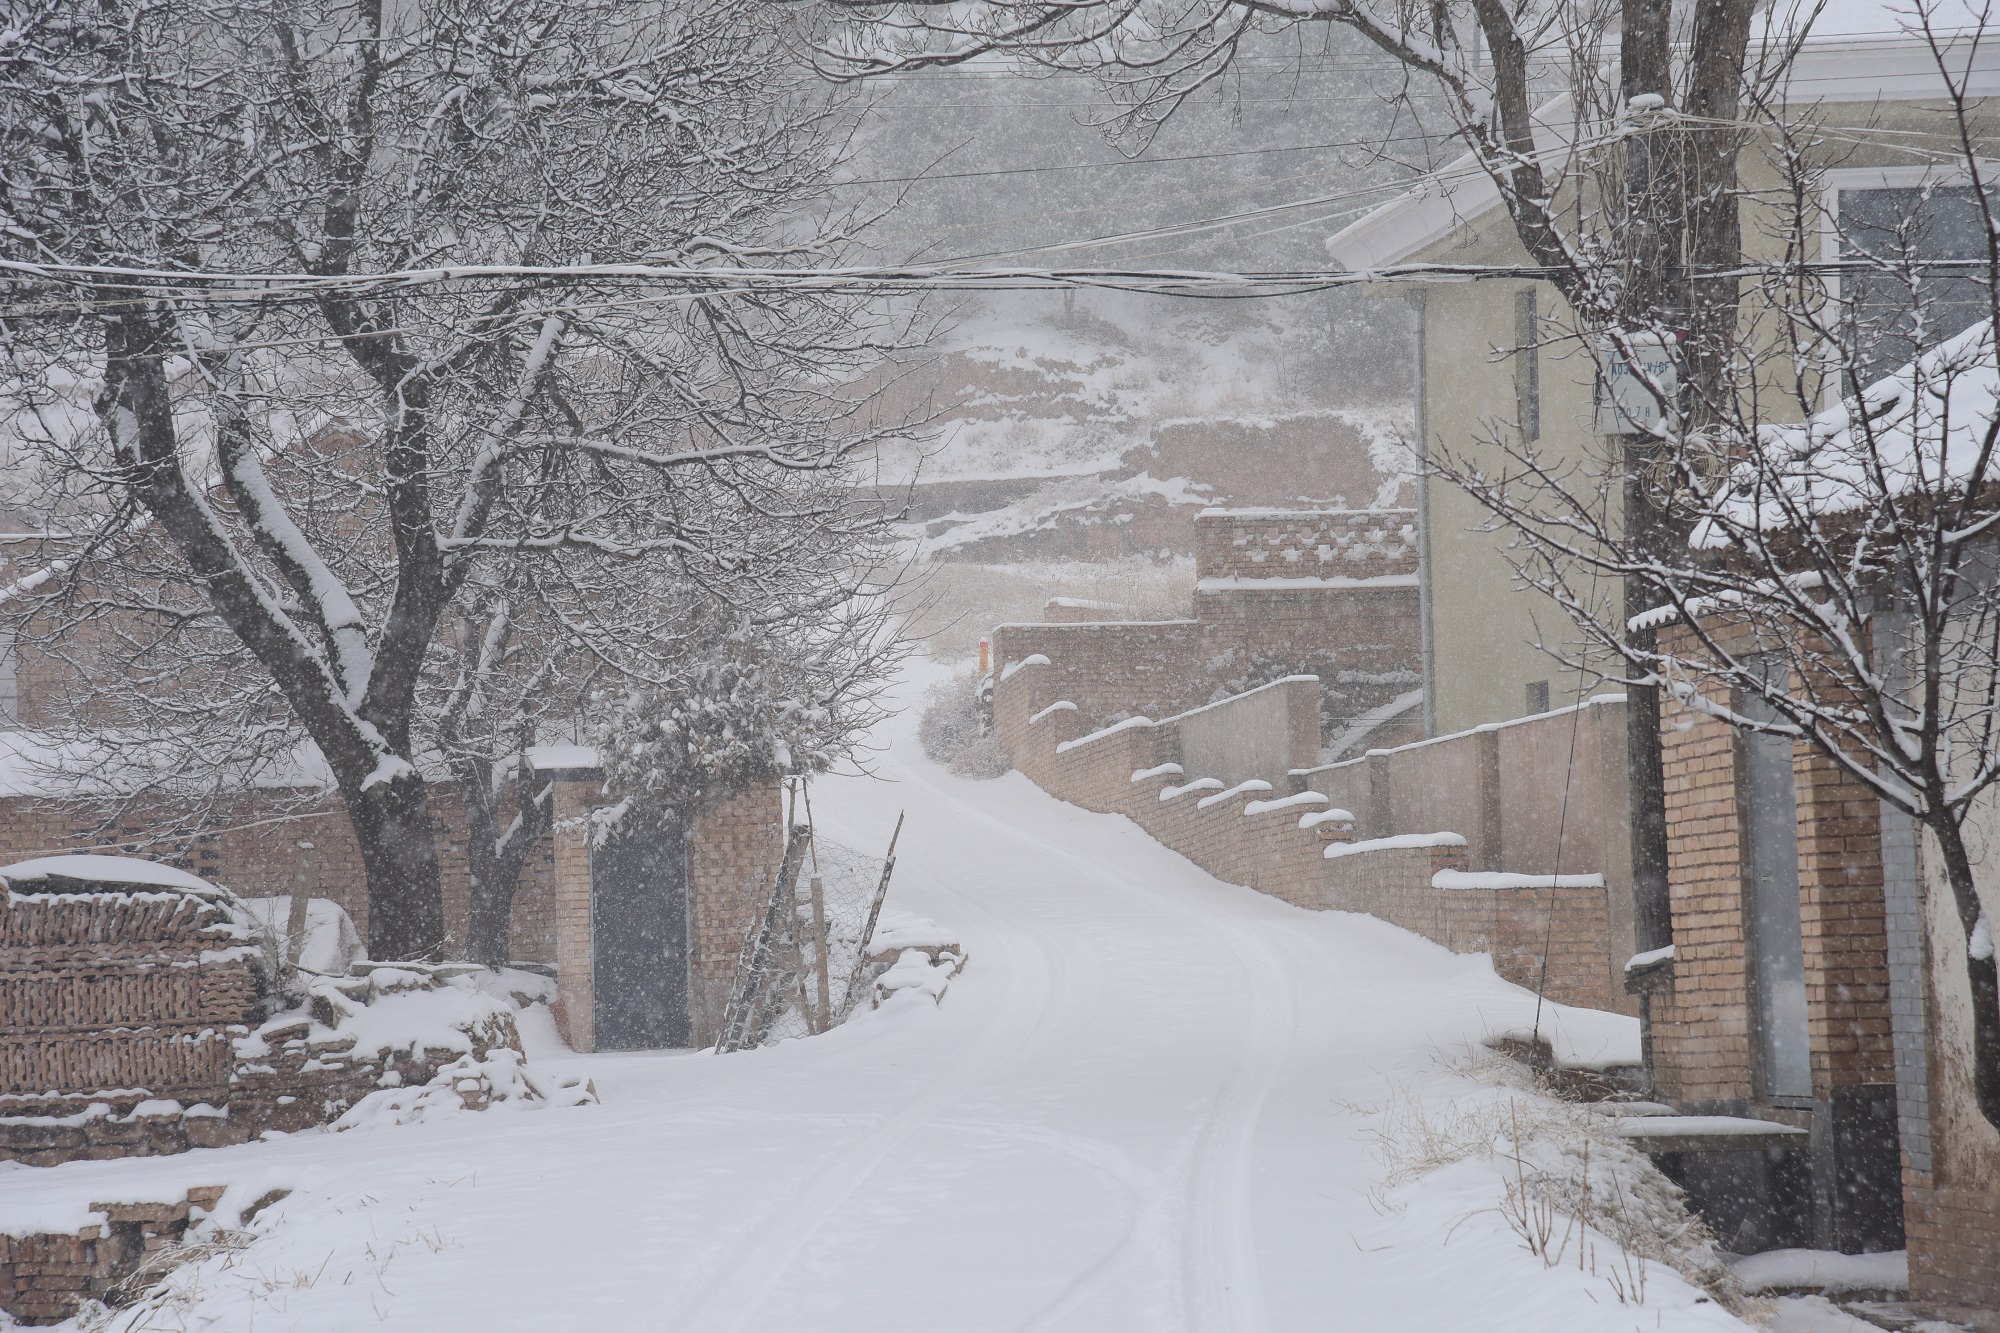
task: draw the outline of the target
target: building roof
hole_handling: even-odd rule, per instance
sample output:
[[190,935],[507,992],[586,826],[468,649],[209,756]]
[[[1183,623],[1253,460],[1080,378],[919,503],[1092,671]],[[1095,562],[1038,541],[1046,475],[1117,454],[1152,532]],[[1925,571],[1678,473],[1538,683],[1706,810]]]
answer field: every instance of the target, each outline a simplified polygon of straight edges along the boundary
[[[1877,0],[1826,0],[1814,18],[1815,0],[1779,0],[1777,19],[1768,26],[1767,59],[1775,63],[1779,51],[1810,19],[1811,27],[1780,82],[1786,104],[1908,101],[1939,97],[1943,91],[1936,61],[1922,36],[1901,25],[1908,17],[1902,6]],[[1408,261],[1500,204],[1499,190],[1468,152],[1422,179],[1411,190],[1355,221],[1325,242],[1330,260],[1349,272],[1365,272]],[[1956,63],[1973,97],[2000,96],[2000,41],[1966,41]],[[1571,139],[1573,117],[1569,95],[1563,94],[1536,110],[1537,145],[1547,165],[1559,167]],[[1932,28],[1939,33],[1969,33],[1978,30],[1980,13],[1971,0],[1940,0],[1933,9]]]

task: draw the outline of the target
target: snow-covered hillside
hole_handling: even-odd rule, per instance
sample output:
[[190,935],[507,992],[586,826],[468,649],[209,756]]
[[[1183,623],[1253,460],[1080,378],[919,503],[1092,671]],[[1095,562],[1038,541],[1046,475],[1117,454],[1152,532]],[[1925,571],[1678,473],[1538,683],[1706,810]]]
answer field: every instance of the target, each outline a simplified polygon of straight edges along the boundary
[[1191,515],[1212,504],[1363,507],[1409,504],[1413,469],[1406,403],[1364,395],[1339,375],[1342,362],[1320,311],[1302,303],[1226,309],[1102,291],[1068,299],[1048,294],[997,298],[967,308],[916,383],[936,422],[933,442],[884,449],[878,460],[881,484],[908,490],[908,534],[920,555],[976,561],[1169,558],[1191,552]]

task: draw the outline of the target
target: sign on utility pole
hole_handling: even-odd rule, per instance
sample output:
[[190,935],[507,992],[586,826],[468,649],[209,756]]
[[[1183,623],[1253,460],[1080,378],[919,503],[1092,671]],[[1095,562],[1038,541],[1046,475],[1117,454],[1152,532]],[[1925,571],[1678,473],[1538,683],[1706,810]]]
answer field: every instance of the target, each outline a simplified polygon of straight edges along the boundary
[[1596,431],[1604,435],[1654,434],[1666,418],[1661,402],[1672,402],[1677,392],[1677,371],[1671,350],[1658,334],[1634,332],[1626,337],[1638,367],[1606,339],[1599,355],[1600,371],[1595,395]]

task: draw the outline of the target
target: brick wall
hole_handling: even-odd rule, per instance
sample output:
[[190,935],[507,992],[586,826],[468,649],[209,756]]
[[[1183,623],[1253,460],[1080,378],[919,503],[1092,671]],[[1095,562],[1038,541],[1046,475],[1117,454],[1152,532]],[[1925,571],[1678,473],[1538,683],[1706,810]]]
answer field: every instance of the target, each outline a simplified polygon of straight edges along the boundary
[[[1466,870],[1465,840],[1446,831],[1438,846],[1357,846],[1352,852],[1327,859],[1327,847],[1354,839],[1353,821],[1327,816],[1336,807],[1317,790],[1289,793],[1261,780],[1232,786],[1184,770],[1177,722],[1132,721],[1084,736],[1079,710],[1058,709],[1012,718],[1008,730],[1016,766],[1050,793],[1089,810],[1127,815],[1159,841],[1216,876],[1308,909],[1363,911],[1423,935],[1457,952],[1490,952],[1500,976],[1533,988],[1541,979],[1544,941],[1552,942],[1545,993],[1564,1003],[1625,1010],[1632,1003],[1613,985],[1616,965],[1608,939],[1608,893],[1602,882],[1566,887],[1490,882],[1464,887],[1439,887],[1439,872]],[[1564,874],[1589,874],[1591,866],[1565,864]],[[1020,676],[1040,674],[1045,668],[1027,667]]]
[[763,917],[777,873],[784,842],[782,792],[776,783],[731,798],[694,822],[690,840],[690,991],[695,1045],[707,1045],[715,1041],[742,945],[752,925]]
[[[1751,946],[1746,918],[1748,853],[1742,817],[1743,754],[1738,735],[1728,724],[1682,704],[1663,708],[1662,728],[1675,960],[1672,987],[1654,999],[1652,1035],[1660,1091],[1676,1100],[1761,1099],[1755,1080]],[[1894,1082],[1879,807],[1872,793],[1803,741],[1794,746],[1801,915],[1814,1098],[1829,1098],[1836,1087]]]
[[[315,798],[295,791],[261,791],[230,799],[215,810],[208,831],[161,843],[152,831],[187,823],[187,809],[140,806],[128,812],[115,833],[87,836],[97,817],[89,804],[19,796],[0,799],[0,865],[43,855],[91,851],[134,855],[173,863],[248,898],[288,895],[299,888],[342,905],[365,940],[368,916],[364,873],[351,825],[337,797]],[[782,836],[779,788],[774,784],[733,799],[695,821],[689,842],[690,902],[690,986],[697,1043],[707,1040],[733,972],[738,947],[749,922],[761,910]],[[510,957],[557,967],[559,977],[558,1017],[567,1038],[581,1050],[592,1047],[590,883],[586,815],[604,800],[601,777],[582,776],[556,782],[556,827],[527,856],[512,908]],[[465,938],[470,893],[465,854],[463,807],[454,789],[439,784],[430,795],[443,879],[446,925],[454,955]]]
[[1243,578],[1416,575],[1418,554],[1416,510],[1317,510],[1209,509],[1199,515],[1196,526],[1197,577],[1205,578]]
[[1197,588],[1193,620],[1076,622],[1067,607],[1058,612],[1065,623],[1002,625],[992,635],[996,679],[1006,681],[1009,667],[1040,654],[1054,665],[1043,677],[1047,699],[1073,702],[1088,728],[1132,714],[1158,718],[1186,711],[1284,669],[1320,673],[1342,721],[1361,715],[1414,688],[1419,678],[1420,650],[1413,516],[1409,511],[1206,511],[1197,518]]
[[1746,866],[1738,780],[1740,751],[1734,731],[1724,722],[1670,702],[1662,708],[1663,777],[1668,838],[1668,871],[1675,954],[1673,987],[1652,996],[1650,1029],[1657,1092],[1671,1101],[1686,1102],[1747,1098],[1752,1095],[1751,1004],[1745,916]]

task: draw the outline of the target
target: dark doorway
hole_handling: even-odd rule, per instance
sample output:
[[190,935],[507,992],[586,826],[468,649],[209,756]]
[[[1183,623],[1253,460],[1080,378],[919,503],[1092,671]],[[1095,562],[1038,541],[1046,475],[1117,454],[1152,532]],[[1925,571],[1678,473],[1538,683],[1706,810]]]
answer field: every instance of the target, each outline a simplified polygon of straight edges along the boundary
[[590,857],[594,983],[594,1031],[597,1050],[623,1050],[689,1046],[691,1038],[688,974],[687,863],[685,831],[677,824],[670,828],[621,829],[594,848]]

